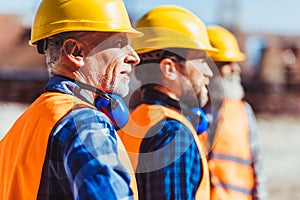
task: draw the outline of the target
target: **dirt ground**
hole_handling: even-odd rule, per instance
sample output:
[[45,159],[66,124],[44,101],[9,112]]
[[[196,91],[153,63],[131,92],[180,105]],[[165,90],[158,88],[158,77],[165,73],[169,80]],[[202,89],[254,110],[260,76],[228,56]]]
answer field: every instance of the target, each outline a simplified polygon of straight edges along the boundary
[[[300,116],[261,114],[257,115],[258,131],[260,142],[263,151],[265,172],[267,177],[267,181],[270,200],[281,200],[286,199],[293,200],[300,199],[300,145]],[[12,124],[21,113],[25,110],[28,105],[26,104],[0,103],[0,119],[1,123],[0,130],[0,139],[4,135]]]

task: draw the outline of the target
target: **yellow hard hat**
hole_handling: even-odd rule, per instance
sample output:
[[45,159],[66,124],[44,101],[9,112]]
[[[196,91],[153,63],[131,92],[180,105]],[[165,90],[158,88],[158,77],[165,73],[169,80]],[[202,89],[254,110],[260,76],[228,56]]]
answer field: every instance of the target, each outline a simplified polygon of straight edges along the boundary
[[149,52],[156,49],[173,48],[186,48],[200,50],[205,50],[208,54],[213,53],[219,51],[212,47],[209,41],[207,33],[205,24],[195,15],[189,11],[183,8],[177,6],[171,5],[165,5],[154,8],[147,13],[137,22],[136,29],[144,33],[143,38],[133,39],[131,45],[135,49],[137,53],[144,53]]
[[70,31],[86,31],[121,32],[127,33],[128,37],[141,37],[143,34],[132,28],[126,9],[122,0],[43,0],[40,5],[35,16],[32,28],[31,39],[29,42],[30,45],[36,45],[36,42],[40,40],[59,33]]
[[216,54],[210,56],[214,61],[227,62],[237,62],[245,60],[245,54],[241,52],[236,38],[231,32],[224,28],[220,26],[216,25],[210,25],[212,26],[207,26],[207,30],[210,41],[213,47],[217,48],[220,51]]

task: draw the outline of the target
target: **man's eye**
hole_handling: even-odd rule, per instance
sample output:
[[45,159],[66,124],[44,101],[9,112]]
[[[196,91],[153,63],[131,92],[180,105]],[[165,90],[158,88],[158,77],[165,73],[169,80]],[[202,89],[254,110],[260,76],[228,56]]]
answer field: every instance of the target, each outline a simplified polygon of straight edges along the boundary
[[206,63],[207,62],[207,58],[203,58],[201,59],[200,60],[201,63]]
[[127,44],[128,46],[128,41],[126,40],[121,40],[117,41],[112,45],[116,48],[122,48],[126,46]]
[[112,45],[117,48],[122,48],[122,42],[121,41],[117,41]]

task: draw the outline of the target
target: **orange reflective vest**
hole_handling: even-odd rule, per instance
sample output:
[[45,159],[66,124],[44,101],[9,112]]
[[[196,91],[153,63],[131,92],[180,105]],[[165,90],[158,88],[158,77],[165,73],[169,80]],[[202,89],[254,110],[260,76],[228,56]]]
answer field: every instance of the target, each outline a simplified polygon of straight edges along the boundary
[[254,186],[254,172],[252,166],[251,152],[249,134],[249,127],[247,114],[245,106],[242,100],[236,99],[225,99],[220,110],[219,119],[214,138],[210,154],[210,158],[208,162],[211,175],[211,199],[216,200],[222,199],[223,200],[244,200],[252,199],[252,194]]
[[125,127],[118,131],[120,137],[124,144],[132,163],[133,168],[136,170],[137,165],[138,161],[139,153],[140,146],[143,139],[147,133],[154,125],[167,118],[174,119],[182,123],[191,131],[193,135],[200,154],[203,172],[203,176],[198,188],[195,199],[208,200],[209,198],[209,175],[206,157],[203,153],[203,148],[197,136],[197,134],[193,126],[186,117],[177,111],[160,105],[141,104],[131,113],[131,117],[129,121]]
[[[58,121],[72,110],[83,106],[95,109],[96,108],[85,102],[71,95],[49,92],[41,95],[16,122],[6,135],[0,142],[0,200],[33,200],[37,198],[43,166],[47,148],[48,140],[52,130]],[[118,142],[118,148],[120,151],[120,159],[124,166],[128,168],[129,171],[132,171],[128,155],[124,154],[125,149],[120,139]],[[138,197],[135,177],[131,176],[132,187],[135,197]]]

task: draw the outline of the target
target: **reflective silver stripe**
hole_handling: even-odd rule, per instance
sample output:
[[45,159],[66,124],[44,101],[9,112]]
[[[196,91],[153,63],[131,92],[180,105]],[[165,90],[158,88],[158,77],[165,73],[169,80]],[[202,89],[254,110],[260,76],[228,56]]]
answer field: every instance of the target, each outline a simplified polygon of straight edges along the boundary
[[215,186],[215,187],[219,187],[223,188],[227,190],[230,190],[242,193],[248,195],[252,195],[252,190],[250,189],[239,187],[234,185],[228,184],[222,182],[218,182]]
[[212,155],[211,153],[211,158],[209,159],[213,159],[228,160],[233,161],[238,163],[246,165],[251,166],[251,160],[249,160],[241,159],[241,158],[230,155],[224,154],[213,153]]

